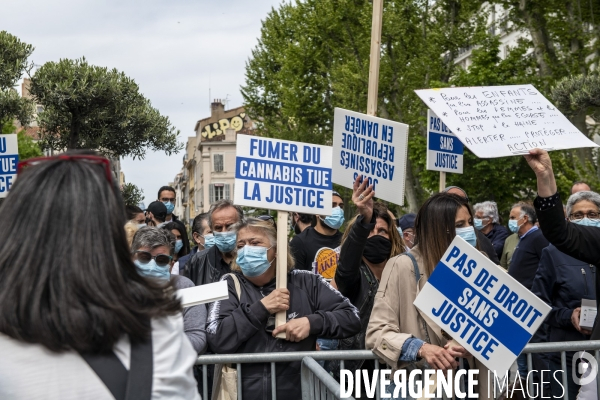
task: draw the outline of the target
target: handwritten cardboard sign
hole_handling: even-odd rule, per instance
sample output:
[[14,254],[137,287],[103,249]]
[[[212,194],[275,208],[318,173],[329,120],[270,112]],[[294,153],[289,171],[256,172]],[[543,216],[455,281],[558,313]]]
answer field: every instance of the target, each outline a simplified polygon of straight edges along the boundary
[[532,85],[512,85],[506,86],[450,88],[416,90],[417,95],[431,108],[462,142],[466,146],[476,155],[481,158],[490,158],[526,154],[532,148],[541,148],[547,150],[555,150],[598,146],[577,129],[569,120]]
[[415,306],[488,368],[497,371],[498,376],[503,376],[518,356],[550,312],[551,308],[512,277],[457,235],[414,301]]
[[18,142],[16,134],[8,134],[6,135],[0,135],[0,198],[4,198],[7,196],[10,189],[16,178],[17,169],[17,165],[19,161],[18,150]]
[[351,189],[357,176],[366,176],[370,185],[374,185],[375,197],[403,206],[408,142],[408,125],[335,107],[334,117],[333,150],[333,182]]
[[332,147],[239,134],[237,138],[235,183],[234,190],[234,203],[238,205],[285,211],[322,215],[331,215],[333,190],[331,162]]

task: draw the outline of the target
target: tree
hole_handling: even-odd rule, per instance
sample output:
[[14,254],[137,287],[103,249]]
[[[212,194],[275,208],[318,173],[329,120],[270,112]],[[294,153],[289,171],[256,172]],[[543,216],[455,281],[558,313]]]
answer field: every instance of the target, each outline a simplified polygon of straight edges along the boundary
[[[372,4],[364,0],[307,0],[282,4],[278,10],[273,9],[263,23],[259,42],[246,66],[246,81],[242,91],[248,111],[257,123],[260,134],[267,136],[320,144],[331,144],[334,106],[366,113]],[[483,15],[476,15],[479,5],[477,1],[440,0],[432,8],[429,0],[385,0],[384,6],[378,110],[378,116],[408,123],[411,129],[409,137],[409,161],[407,167],[406,198],[411,210],[415,212],[431,191],[431,187],[423,186],[423,178],[431,180],[434,174],[424,170],[422,161],[426,143],[425,134],[426,109],[413,90],[431,86],[431,81],[448,82],[455,69],[453,60],[459,49],[467,47],[473,34],[481,29]]]
[[138,206],[144,199],[143,191],[135,185],[131,183],[127,183],[121,186],[121,193],[123,200],[126,205]]
[[169,155],[182,149],[182,145],[177,143],[178,132],[172,127],[168,117],[162,116],[140,92],[137,84],[123,73],[116,70],[91,65],[83,58],[76,60],[63,59],[58,62],[47,62],[32,77],[30,92],[44,109],[38,117],[41,130],[41,144],[43,148],[57,150],[86,148],[95,149],[113,157],[133,156],[133,158],[143,158],[146,150],[163,150]]
[[0,125],[12,121],[16,119],[24,125],[28,124],[31,119],[33,112],[33,104],[29,99],[23,98],[13,89],[23,74],[29,70],[28,58],[33,51],[33,46],[20,41],[19,39],[5,31],[0,31]]

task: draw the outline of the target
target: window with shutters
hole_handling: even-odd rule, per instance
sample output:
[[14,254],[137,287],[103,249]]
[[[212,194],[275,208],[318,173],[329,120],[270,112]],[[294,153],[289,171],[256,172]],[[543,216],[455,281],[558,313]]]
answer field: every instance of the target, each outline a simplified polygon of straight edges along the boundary
[[210,192],[210,203],[212,204],[220,200],[226,199],[225,194],[226,192],[225,187],[227,186],[227,194],[229,194],[229,190],[228,185],[227,185],[221,183],[218,183],[214,184],[210,184],[209,188]]
[[230,194],[230,184],[225,184],[224,187],[224,199],[231,199]]
[[223,158],[224,158],[223,154],[215,154],[213,155],[214,167],[214,172],[223,172],[224,167],[223,165],[224,161]]

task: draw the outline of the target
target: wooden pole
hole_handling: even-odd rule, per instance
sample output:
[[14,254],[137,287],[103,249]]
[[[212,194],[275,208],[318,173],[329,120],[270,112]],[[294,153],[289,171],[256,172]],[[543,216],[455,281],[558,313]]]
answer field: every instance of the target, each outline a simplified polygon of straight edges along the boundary
[[377,116],[378,94],[378,87],[379,75],[381,40],[382,24],[383,4],[383,0],[373,0],[373,11],[371,36],[370,59],[369,71],[368,94],[367,114],[373,116]]
[[[284,211],[277,211],[277,261],[276,288],[287,288],[287,271],[288,243],[288,212]],[[285,324],[287,319],[286,317],[287,311],[281,311],[276,314],[275,325],[277,327]],[[283,339],[287,338],[285,332],[281,332],[275,337]]]
[[446,172],[444,171],[440,171],[439,191],[441,193],[445,189],[446,185]]

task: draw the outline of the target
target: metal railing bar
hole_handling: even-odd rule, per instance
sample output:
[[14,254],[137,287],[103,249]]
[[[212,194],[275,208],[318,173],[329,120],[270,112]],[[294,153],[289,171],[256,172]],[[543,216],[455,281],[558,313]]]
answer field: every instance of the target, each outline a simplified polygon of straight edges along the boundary
[[318,380],[320,384],[324,385],[335,397],[340,398],[340,393],[341,391],[340,384],[326,371],[313,359],[309,357],[305,357],[302,361],[302,364],[307,367]]
[[277,400],[276,387],[276,375],[275,362],[272,362],[271,365],[271,384],[272,396],[272,400]]
[[[527,353],[527,366],[528,374],[529,376],[529,371],[533,371],[532,358],[532,353]],[[533,379],[527,379],[528,387],[528,396],[531,396],[533,393]],[[530,397],[528,398],[531,400],[534,398]]]
[[564,388],[564,398],[565,400],[569,400],[568,393],[568,384],[567,373],[568,373],[567,369],[566,352],[564,351],[560,353],[561,355],[561,366],[563,371],[562,376],[562,381]]
[[208,364],[207,366],[206,364],[202,366],[202,370],[203,390],[203,398],[206,399],[208,398],[208,383],[207,374]]
[[238,400],[242,400],[242,376],[241,363],[238,363],[236,364],[237,368],[237,386],[238,390],[237,397]]

